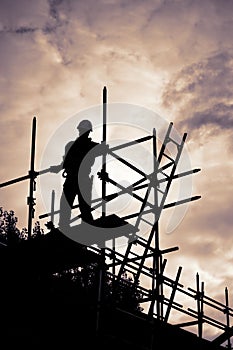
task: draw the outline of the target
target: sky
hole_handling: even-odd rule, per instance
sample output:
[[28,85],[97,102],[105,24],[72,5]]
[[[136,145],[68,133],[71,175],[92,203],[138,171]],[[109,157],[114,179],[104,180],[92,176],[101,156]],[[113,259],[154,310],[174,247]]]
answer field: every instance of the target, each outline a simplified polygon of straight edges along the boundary
[[[37,117],[36,166],[38,170],[46,157],[48,142],[57,138],[64,125],[73,126],[77,119],[101,105],[103,86],[107,87],[109,104],[137,106],[139,111],[146,110],[157,115],[168,124],[172,120],[179,135],[188,132],[185,151],[192,168],[201,168],[200,172],[194,175],[189,185],[192,195],[200,195],[201,199],[189,203],[172,233],[160,231],[161,244],[163,248],[178,246],[180,251],[169,254],[166,272],[174,279],[178,268],[182,266],[181,282],[188,287],[195,288],[196,272],[205,284],[205,291],[210,297],[224,302],[224,289],[228,286],[230,303],[232,307],[233,288],[232,275],[233,251],[232,219],[233,163],[232,157],[233,147],[232,137],[233,117],[233,46],[232,42],[233,20],[233,2],[229,0],[143,0],[85,0],[0,0],[0,60],[1,64],[0,87],[0,123],[1,127],[0,148],[1,165],[0,182],[29,174],[32,118]],[[109,118],[113,124],[109,137],[114,142],[142,137],[149,134],[153,124],[147,114],[143,114],[140,123],[136,122],[133,115]],[[25,181],[1,189],[1,205],[7,210],[13,209],[17,215],[19,228],[27,225],[27,200],[29,183]],[[35,221],[46,210],[43,206],[42,190],[37,180]],[[70,135],[68,131],[54,146],[54,162],[59,161],[64,144]],[[98,128],[101,122],[97,115],[95,119],[96,130],[92,138],[101,142],[101,134]],[[139,165],[140,159],[132,159]],[[129,180],[122,175],[121,181]],[[163,227],[166,220],[161,218]],[[72,129],[72,137],[76,136]]]

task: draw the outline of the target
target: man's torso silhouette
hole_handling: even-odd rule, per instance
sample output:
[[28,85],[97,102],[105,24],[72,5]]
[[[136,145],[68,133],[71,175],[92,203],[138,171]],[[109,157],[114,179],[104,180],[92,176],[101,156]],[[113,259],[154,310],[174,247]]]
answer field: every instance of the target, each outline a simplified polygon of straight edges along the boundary
[[95,152],[94,148],[99,144],[92,141],[92,139],[83,134],[74,141],[69,142],[66,146],[63,164],[63,175],[66,179],[63,186],[63,192],[60,205],[60,219],[59,226],[68,226],[70,221],[71,208],[72,208],[76,194],[78,198],[81,215],[83,221],[91,223],[93,219],[91,212],[91,202],[92,182],[92,178],[90,178],[91,168],[93,166],[95,159],[99,154]]

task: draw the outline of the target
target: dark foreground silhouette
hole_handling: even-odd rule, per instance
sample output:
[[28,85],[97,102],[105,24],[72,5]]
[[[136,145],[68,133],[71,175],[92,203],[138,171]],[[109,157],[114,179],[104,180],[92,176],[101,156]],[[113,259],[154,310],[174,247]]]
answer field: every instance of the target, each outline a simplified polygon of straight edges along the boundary
[[99,271],[103,267],[100,254],[89,250],[84,246],[69,239],[51,225],[49,232],[36,238],[8,246],[0,245],[1,313],[0,329],[1,333],[1,349],[21,348],[28,349],[91,349],[99,347],[103,349],[143,350],[148,349],[169,349],[174,348],[196,350],[200,349],[219,350],[224,348],[215,346],[206,340],[199,340],[197,336],[193,334],[168,324],[163,324],[156,320],[149,320],[147,315],[143,313],[139,304],[140,292],[131,289],[131,280],[125,276],[122,280],[117,294],[113,294],[114,284],[110,274],[105,270],[101,302],[99,304]]

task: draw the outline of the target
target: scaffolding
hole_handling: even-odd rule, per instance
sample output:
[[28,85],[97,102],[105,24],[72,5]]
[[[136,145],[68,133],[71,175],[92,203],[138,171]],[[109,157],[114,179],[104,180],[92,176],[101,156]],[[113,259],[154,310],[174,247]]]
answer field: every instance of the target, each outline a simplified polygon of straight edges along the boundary
[[[165,271],[167,259],[163,256],[180,248],[176,246],[165,249],[160,249],[160,233],[159,220],[163,210],[194,201],[200,199],[198,195],[167,203],[168,195],[173,181],[182,177],[190,176],[200,171],[200,169],[189,169],[177,174],[177,168],[187,136],[185,132],[179,141],[173,137],[173,122],[170,122],[162,143],[159,148],[155,127],[151,135],[109,148],[108,155],[135,172],[140,178],[135,182],[125,187],[113,179],[108,172],[106,154],[102,155],[102,168],[98,175],[102,181],[101,198],[93,201],[92,211],[101,207],[102,214],[98,221],[98,228],[103,227],[106,234],[108,226],[104,224],[108,221],[114,222],[114,235],[103,235],[99,240],[100,244],[94,247],[94,242],[90,242],[90,249],[101,255],[101,265],[99,277],[99,288],[96,329],[97,333],[101,328],[101,313],[102,303],[101,299],[104,286],[104,277],[106,273],[114,280],[114,288],[113,293],[117,293],[120,282],[125,271],[133,275],[132,287],[140,291],[141,296],[140,303],[148,305],[147,312],[148,320],[153,323],[155,319],[162,323],[169,323],[172,310],[187,316],[187,321],[175,325],[180,328],[192,326],[197,326],[197,334],[199,338],[203,339],[203,325],[206,324],[218,329],[220,334],[212,340],[213,344],[218,345],[226,344],[227,349],[231,349],[231,338],[233,334],[233,329],[229,322],[233,316],[233,310],[229,305],[228,288],[225,289],[225,304],[216,301],[205,294],[204,287],[204,282],[200,282],[199,274],[196,275],[196,289],[186,288],[179,282],[182,270],[180,266],[174,279],[167,277]],[[31,240],[32,230],[32,222],[34,215],[36,180],[37,176],[48,173],[50,170],[35,171],[35,150],[36,128],[36,116],[32,123],[32,135],[30,169],[27,175],[2,183],[0,187],[8,186],[29,179],[29,194],[27,199],[28,211],[28,239]],[[137,145],[146,142],[152,142],[152,153],[153,171],[149,174],[139,169],[118,154],[119,150]],[[133,213],[120,217],[113,215],[108,216],[107,206],[109,202],[126,193],[132,196],[139,204],[140,209]],[[102,143],[107,145],[107,90],[104,86],[103,93],[103,124]],[[175,300],[178,294],[196,301],[196,309],[190,308],[186,309]],[[54,202],[55,194],[53,190],[51,201],[51,212],[39,215],[40,219],[49,218],[53,224],[55,215],[60,212],[54,210]],[[124,252],[116,248],[116,239],[123,235],[127,236],[128,242]],[[212,309],[221,314],[220,318],[225,317],[225,321],[219,321],[207,314],[208,311],[211,316]],[[108,194],[106,188],[108,183],[116,187],[118,192]],[[142,224],[148,228],[148,234],[146,238],[140,233]],[[146,278],[150,287],[140,286],[141,278]],[[81,228],[79,224],[71,228],[74,232]],[[105,244],[110,239],[112,243],[111,248]],[[144,189],[144,196],[139,195],[138,191]],[[168,148],[172,144],[173,154]],[[152,336],[151,348],[153,348],[153,338]],[[80,215],[73,220],[79,219]]]

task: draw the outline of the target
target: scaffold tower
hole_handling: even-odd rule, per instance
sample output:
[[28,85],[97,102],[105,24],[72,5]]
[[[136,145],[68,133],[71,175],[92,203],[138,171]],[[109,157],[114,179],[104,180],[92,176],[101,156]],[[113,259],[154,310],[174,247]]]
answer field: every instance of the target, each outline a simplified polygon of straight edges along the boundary
[[[172,309],[180,312],[187,316],[187,322],[176,324],[179,328],[197,325],[198,338],[203,338],[203,323],[219,328],[222,333],[213,340],[213,344],[220,345],[226,342],[227,348],[231,349],[230,339],[233,333],[229,318],[233,316],[233,309],[229,308],[228,288],[225,289],[225,305],[210,298],[204,293],[204,283],[200,282],[198,272],[196,276],[196,290],[190,288],[186,291],[179,281],[181,275],[182,267],[178,268],[177,274],[174,280],[166,276],[165,269],[167,261],[166,254],[177,251],[179,247],[170,247],[166,249],[160,249],[160,229],[159,222],[162,212],[167,209],[200,199],[200,194],[168,203],[168,195],[173,182],[185,176],[191,176],[201,169],[188,169],[182,172],[177,172],[178,166],[187,137],[187,133],[183,134],[179,140],[173,136],[174,122],[170,122],[160,146],[157,137],[157,131],[154,127],[150,135],[115,146],[109,147],[107,155],[102,155],[102,167],[98,175],[102,182],[101,191],[101,197],[92,201],[92,211],[101,208],[101,217],[95,220],[90,229],[90,239],[88,248],[101,256],[101,265],[99,277],[99,287],[97,315],[97,331],[101,330],[101,310],[102,306],[101,297],[104,292],[104,274],[109,273],[114,281],[113,295],[118,292],[119,285],[124,273],[129,272],[133,277],[132,288],[140,290],[142,295],[141,304],[147,303],[147,318],[153,323],[154,319],[162,323],[168,323],[170,315]],[[28,211],[28,239],[31,240],[32,224],[36,201],[34,193],[36,189],[36,180],[38,176],[49,173],[50,169],[35,171],[35,162],[36,116],[32,123],[32,135],[30,169],[27,175],[5,182],[0,184],[0,188],[22,181],[29,180],[29,194],[27,199]],[[145,142],[151,142],[151,159],[153,172],[147,173],[136,167],[117,152],[129,147],[133,147]],[[139,210],[121,217],[114,214],[108,215],[108,203],[127,193],[139,204]],[[111,170],[107,168],[107,158],[111,157],[115,160],[136,173],[139,179],[127,186],[123,186],[112,177]],[[103,119],[102,144],[108,145],[107,96],[107,87],[103,88]],[[181,304],[174,301],[177,292],[196,301],[196,310],[191,309],[185,310]],[[226,324],[206,315],[204,311],[205,305],[224,314],[226,318]],[[51,212],[39,215],[39,219],[50,218],[50,228],[54,228],[53,224],[55,216],[60,212],[54,210],[54,200],[55,194],[53,190],[51,200]],[[71,220],[78,223],[72,226],[72,234],[79,234],[83,229],[83,225],[79,223],[80,215]],[[124,249],[116,244],[118,238],[124,236],[128,239]],[[112,193],[107,192],[108,183],[118,189]],[[142,278],[147,281],[146,288],[140,284]],[[100,237],[94,238],[92,234],[96,229]],[[164,291],[164,287],[171,292],[168,296]],[[105,243],[111,241],[111,246]],[[151,349],[154,345],[152,338]],[[74,204],[73,209],[79,207]]]

